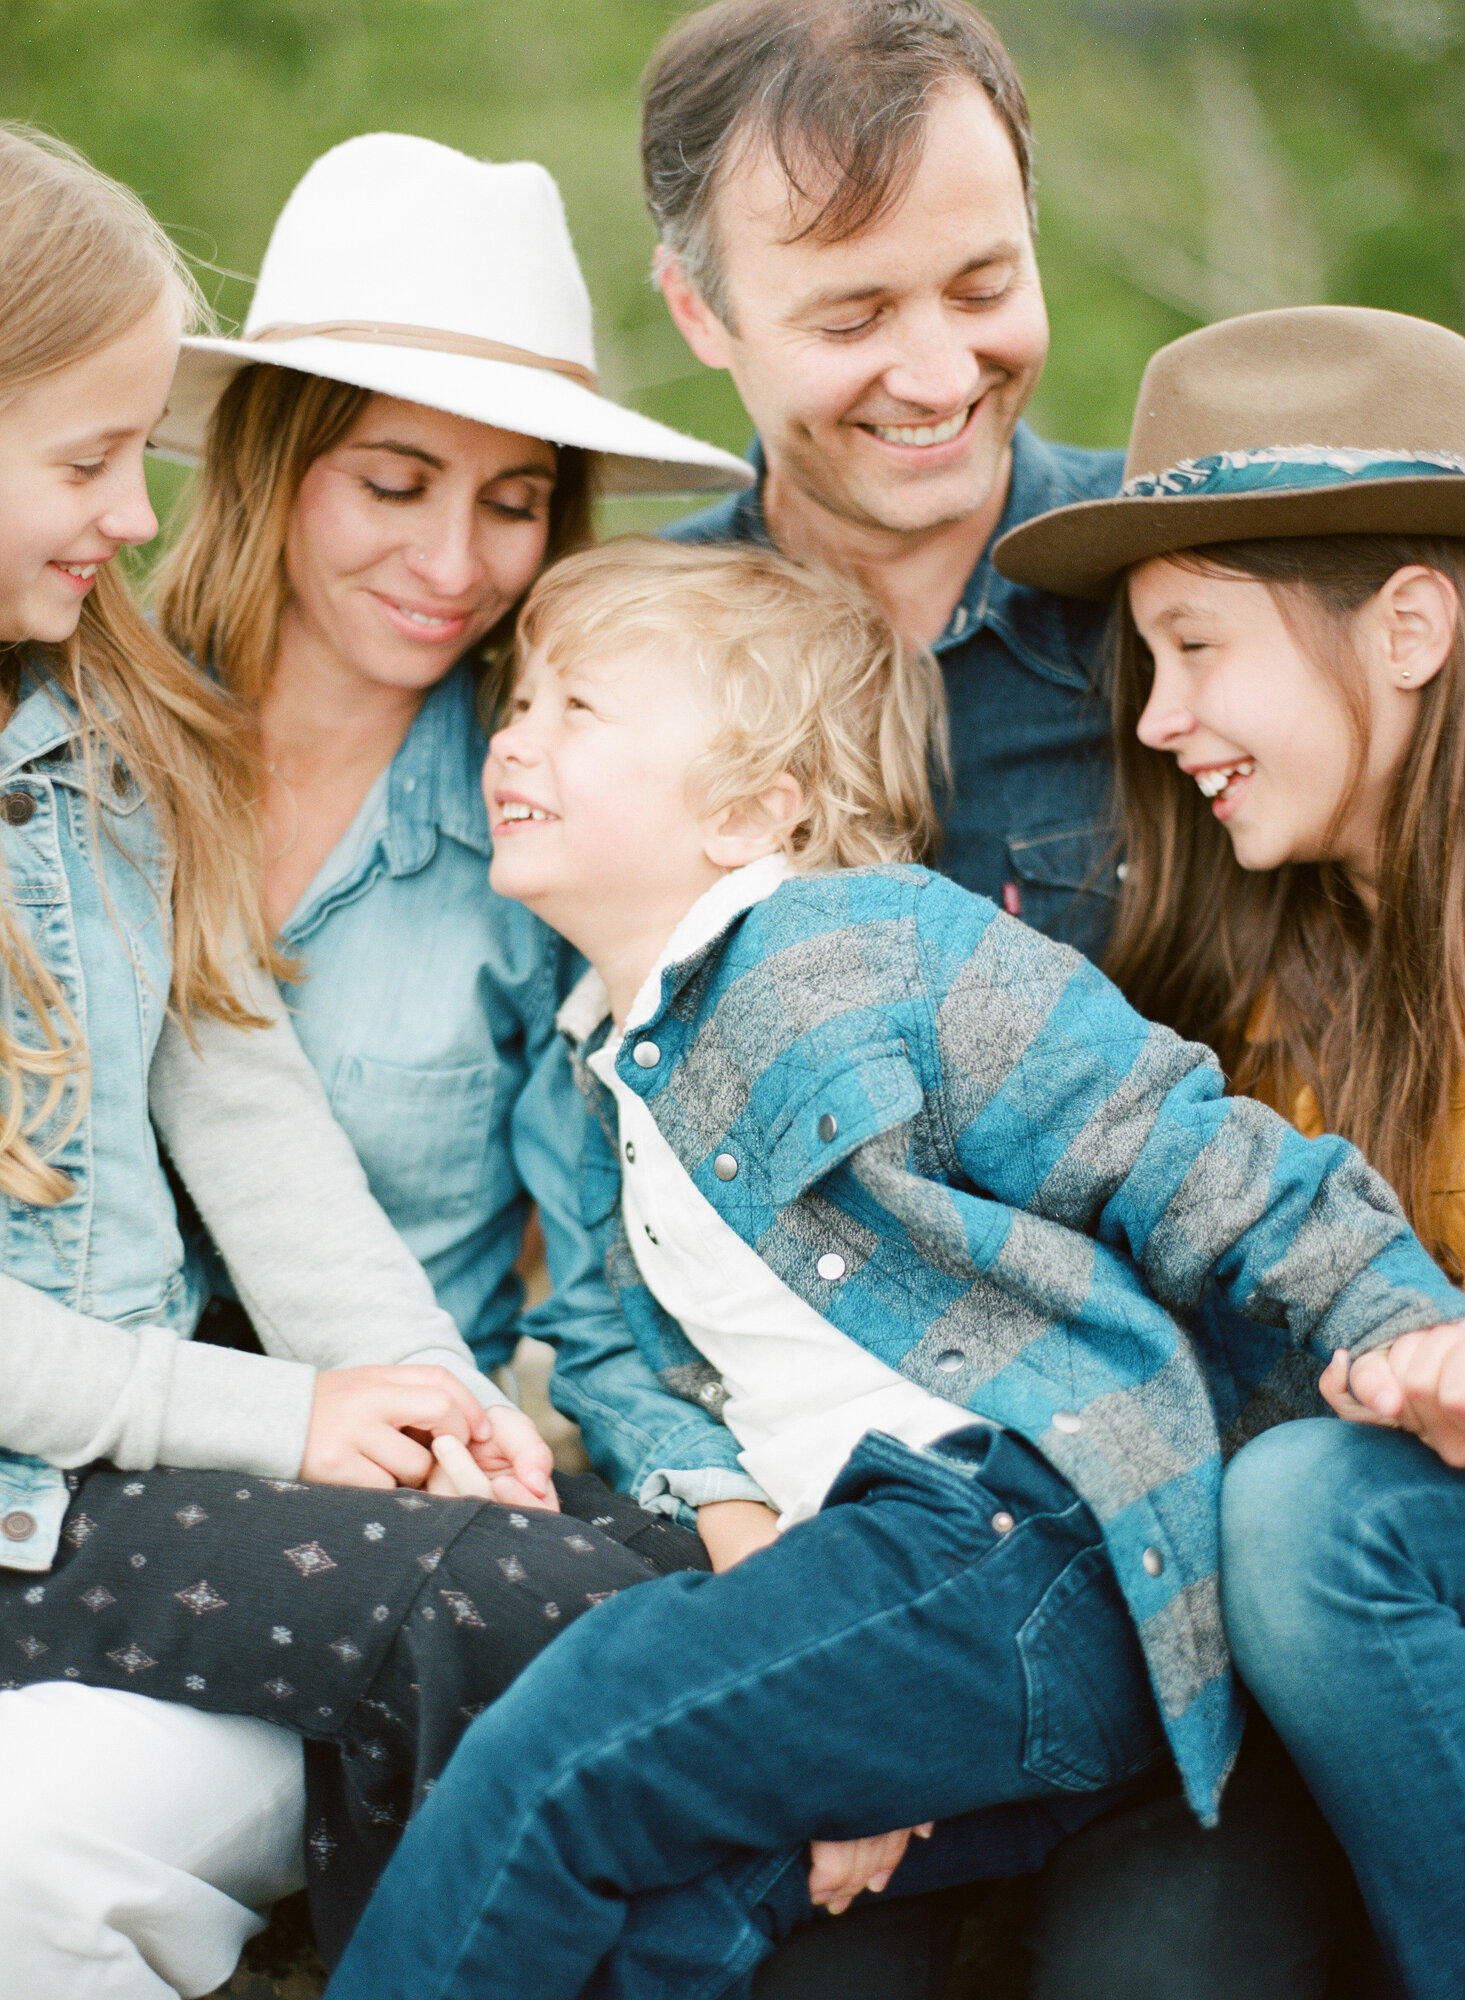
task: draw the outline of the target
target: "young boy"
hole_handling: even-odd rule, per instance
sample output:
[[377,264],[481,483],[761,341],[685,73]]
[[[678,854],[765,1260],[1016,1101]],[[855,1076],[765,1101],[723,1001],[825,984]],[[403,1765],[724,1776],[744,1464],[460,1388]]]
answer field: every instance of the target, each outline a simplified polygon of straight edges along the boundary
[[766,1502],[744,1504],[712,1575],[682,1575],[599,1608],[544,1653],[471,1731],[404,1841],[331,1987],[333,1999],[491,1995],[497,2000],[680,2000],[740,1993],[775,1934],[808,1913],[801,1842],[944,1821],[903,1867],[902,1885],[1021,1869],[1170,1754],[1198,1813],[1211,1820],[1240,1729],[1216,1595],[1216,1506],[1221,1447],[1305,1407],[1320,1364],[1465,1313],[1382,1183],[1341,1140],[1306,1141],[1260,1104],[1228,1097],[1210,1054],[1142,1021],[1086,962],[911,861],[932,828],[927,772],[940,721],[935,673],[850,586],[761,550],[629,543],[574,556],[539,583],[522,618],[518,674],[485,774],[495,842],[493,882],[561,930],[593,966],[560,1017],[606,1135],[585,1169],[585,1214],[606,1227],[609,1266],[638,1346],[667,1385],[723,1415]]

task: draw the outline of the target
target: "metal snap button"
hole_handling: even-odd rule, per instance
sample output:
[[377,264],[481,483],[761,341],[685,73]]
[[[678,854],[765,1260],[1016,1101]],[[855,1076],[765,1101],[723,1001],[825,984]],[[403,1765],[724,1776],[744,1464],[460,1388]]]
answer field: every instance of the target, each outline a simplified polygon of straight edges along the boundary
[[716,1177],[723,1182],[728,1182],[734,1179],[738,1172],[738,1163],[735,1157],[727,1153],[721,1153],[714,1158],[713,1169]]
[[1163,1553],[1157,1548],[1152,1546],[1145,1549],[1142,1555],[1142,1565],[1148,1575],[1156,1579],[1164,1572],[1165,1560]]
[[18,789],[7,792],[0,799],[0,813],[7,824],[17,827],[25,824],[35,815],[36,801],[28,791]]
[[655,1233],[649,1224],[643,1225],[645,1234],[648,1240],[653,1244],[658,1244],[659,1240]]
[[938,1369],[949,1374],[957,1373],[966,1364],[966,1356],[962,1351],[954,1348],[942,1352],[936,1359],[936,1365]]
[[647,1069],[656,1066],[660,1059],[661,1053],[659,1047],[652,1041],[643,1041],[635,1046],[633,1053],[633,1060],[640,1067]]
[[817,1130],[819,1139],[826,1143],[832,1142],[836,1137],[839,1129],[837,1120],[833,1114],[827,1112],[818,1119]]
[[991,1528],[997,1535],[1004,1535],[1012,1531],[1015,1525],[1015,1517],[1006,1510],[998,1510],[991,1518]]
[[1082,1429],[1082,1418],[1072,1411],[1061,1410],[1055,1412],[1051,1420],[1053,1428],[1064,1434],[1071,1435],[1079,1433]]
[[716,1383],[707,1383],[698,1392],[700,1401],[708,1405],[715,1405],[720,1399],[722,1392],[721,1385]]
[[13,1510],[0,1519],[0,1531],[6,1539],[16,1542],[22,1542],[31,1538],[36,1532],[37,1524],[33,1515],[23,1510]]
[[624,1146],[624,1154],[625,1158],[628,1163],[634,1163],[636,1158],[634,1143],[628,1140]]
[[830,1252],[819,1256],[816,1265],[817,1276],[828,1282],[834,1282],[843,1277],[847,1268],[845,1259],[837,1253]]

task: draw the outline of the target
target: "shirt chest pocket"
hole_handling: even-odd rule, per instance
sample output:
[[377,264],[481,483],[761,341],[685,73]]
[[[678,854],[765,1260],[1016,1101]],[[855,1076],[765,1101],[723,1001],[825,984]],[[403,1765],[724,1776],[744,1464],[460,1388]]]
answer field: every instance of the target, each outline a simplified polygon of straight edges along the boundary
[[347,1055],[339,1065],[330,1094],[331,1107],[362,1162],[373,1194],[399,1229],[469,1212],[484,1199],[502,1070],[493,1062],[451,1067],[414,1067]]
[[925,1098],[904,1044],[894,1040],[862,1048],[801,1081],[778,1076],[782,1107],[767,1131],[769,1190],[774,1206],[785,1208],[871,1140],[918,1115]]
[[1017,902],[1004,895],[1007,910],[1046,934],[1095,955],[1102,947],[1114,918],[1119,882],[1114,862],[1112,829],[1100,821],[1007,836],[1007,848]]

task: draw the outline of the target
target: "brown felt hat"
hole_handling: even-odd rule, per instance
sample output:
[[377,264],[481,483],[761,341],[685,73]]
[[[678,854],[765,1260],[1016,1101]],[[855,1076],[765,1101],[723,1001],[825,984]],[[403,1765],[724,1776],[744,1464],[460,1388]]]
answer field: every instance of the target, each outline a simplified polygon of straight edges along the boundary
[[1036,516],[1002,538],[992,555],[999,572],[1017,582],[1079,597],[1104,597],[1127,568],[1157,555],[1227,540],[1354,533],[1465,536],[1465,338],[1430,321],[1372,309],[1324,306],[1268,311],[1213,324],[1166,346],[1151,358],[1141,384],[1120,495],[1084,502]]

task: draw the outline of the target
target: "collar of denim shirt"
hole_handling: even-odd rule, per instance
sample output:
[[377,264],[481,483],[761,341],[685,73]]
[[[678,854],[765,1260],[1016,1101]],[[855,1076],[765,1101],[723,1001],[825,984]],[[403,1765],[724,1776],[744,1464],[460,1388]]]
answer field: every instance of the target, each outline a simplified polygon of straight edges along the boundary
[[[1014,433],[1009,489],[1002,516],[932,650],[940,657],[971,644],[985,627],[1028,669],[1061,685],[1089,690],[1097,685],[1077,639],[1090,634],[1095,608],[1086,602],[1076,607],[1052,593],[1013,583],[996,572],[989,553],[1003,534],[1037,515],[1084,499],[1108,497],[1117,491],[1123,475],[1124,452],[1050,445],[1020,421]],[[758,474],[757,485],[666,531],[674,539],[706,541],[738,540],[773,548],[761,500],[767,466],[760,441],[755,438],[746,456]]]
[[28,665],[22,672],[17,705],[0,736],[0,784],[27,765],[81,735],[80,715],[69,697],[47,677]]
[[380,871],[395,877],[417,873],[431,858],[443,834],[489,859],[492,851],[489,824],[481,787],[481,773],[488,746],[476,707],[478,672],[475,661],[464,658],[427,695],[389,768],[385,826],[379,839],[368,845],[353,869],[330,884],[323,897],[286,926],[281,939],[289,949],[306,937],[332,909],[355,896]]

